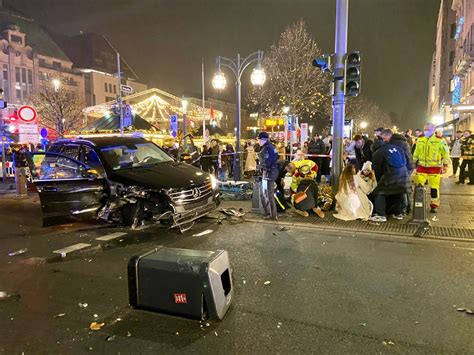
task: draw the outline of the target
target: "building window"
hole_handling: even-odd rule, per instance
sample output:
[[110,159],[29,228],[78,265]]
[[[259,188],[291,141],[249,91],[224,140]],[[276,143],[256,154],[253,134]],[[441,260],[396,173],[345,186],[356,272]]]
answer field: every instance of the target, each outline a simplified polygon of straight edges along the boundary
[[18,36],[12,34],[11,37],[10,36],[12,42],[20,44],[23,44],[22,37]]
[[455,57],[455,53],[454,51],[450,51],[449,58],[449,65],[452,66],[454,62]]
[[20,83],[21,81],[21,74],[20,69],[21,68],[17,67],[15,69],[15,79],[17,83]]
[[53,61],[52,64],[53,69],[57,71],[61,71],[62,67],[61,62]]
[[113,93],[116,94],[117,92],[117,87],[115,84],[113,87]]
[[9,101],[9,77],[8,66],[7,64],[3,64],[3,76],[2,74],[3,83],[2,87],[4,91],[4,99],[7,101]]
[[112,93],[112,84],[109,83],[109,92]]
[[450,25],[450,38],[453,39],[455,38],[456,34],[456,30],[457,28],[456,23],[454,23]]
[[43,67],[47,66],[46,65],[46,62],[44,58],[39,58],[39,65]]
[[105,92],[108,92],[108,87],[107,83],[104,83],[104,88]]

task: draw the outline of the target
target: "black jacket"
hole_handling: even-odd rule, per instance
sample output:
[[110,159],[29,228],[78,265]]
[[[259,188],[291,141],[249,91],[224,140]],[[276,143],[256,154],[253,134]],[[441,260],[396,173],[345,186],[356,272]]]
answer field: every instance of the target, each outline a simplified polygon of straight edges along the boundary
[[364,141],[365,141],[364,145],[362,149],[355,147],[355,151],[357,162],[357,169],[361,171],[363,164],[367,161],[372,161],[372,152],[371,148],[373,143],[372,141],[365,137],[363,137]]
[[315,141],[313,138],[309,143],[308,146],[308,154],[318,154],[320,155],[325,154],[326,150],[326,146],[323,141],[324,140],[319,139]]
[[402,148],[396,145],[388,143],[389,144],[377,144],[373,156],[373,169],[374,169],[377,181],[377,186],[373,194],[391,195],[402,194],[408,192],[410,188],[410,178],[409,169],[410,165]]

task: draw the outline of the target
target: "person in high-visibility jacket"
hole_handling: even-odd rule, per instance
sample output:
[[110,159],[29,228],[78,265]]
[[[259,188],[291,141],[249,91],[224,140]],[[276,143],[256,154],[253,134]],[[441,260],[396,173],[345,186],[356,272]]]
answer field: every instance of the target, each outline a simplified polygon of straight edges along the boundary
[[419,184],[424,185],[427,181],[430,186],[431,203],[430,201],[430,213],[436,213],[440,203],[440,187],[441,175],[445,173],[450,161],[449,156],[449,148],[444,140],[435,135],[435,127],[431,122],[424,125],[424,135],[417,139],[416,148],[413,155],[413,158],[417,165],[416,169],[415,184]]

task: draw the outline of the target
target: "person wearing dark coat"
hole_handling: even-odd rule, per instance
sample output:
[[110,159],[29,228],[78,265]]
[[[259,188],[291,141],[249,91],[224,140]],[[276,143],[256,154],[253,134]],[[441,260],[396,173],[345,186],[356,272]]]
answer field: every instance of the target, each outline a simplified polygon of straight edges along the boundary
[[326,146],[323,140],[317,135],[315,135],[311,140],[309,144],[308,145],[308,149],[309,159],[316,163],[318,167],[318,172],[316,177],[316,181],[318,184],[321,182],[322,168],[324,158],[322,157],[316,157],[311,155],[325,155],[326,153]]
[[267,132],[260,132],[258,136],[259,144],[258,142],[260,148],[258,153],[259,161],[258,169],[262,172],[262,185],[260,191],[260,196],[264,214],[264,218],[277,219],[277,211],[275,197],[274,199],[275,183],[279,175],[278,164],[278,154],[275,146],[271,143]]
[[373,142],[364,136],[357,134],[359,135],[355,135],[353,139],[355,143],[356,165],[357,170],[361,170],[363,165],[367,161],[372,161],[372,151],[371,149]]
[[[409,170],[411,167],[402,148],[396,145],[389,143],[385,143],[382,141],[376,141],[374,148],[373,159],[373,168],[375,172],[377,182],[377,186],[373,192],[374,198],[374,215],[370,220],[378,222],[386,222],[387,211],[390,211],[395,219],[403,219],[401,207],[402,195],[408,192],[410,188]],[[391,209],[387,208],[389,205]]]

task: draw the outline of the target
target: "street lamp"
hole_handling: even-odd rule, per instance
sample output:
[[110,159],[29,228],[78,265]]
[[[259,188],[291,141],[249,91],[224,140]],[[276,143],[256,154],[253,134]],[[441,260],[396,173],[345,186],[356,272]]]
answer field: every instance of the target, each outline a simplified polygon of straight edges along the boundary
[[312,134],[314,127],[312,124],[310,127],[309,125],[310,136],[312,140],[312,137],[313,139]]
[[53,82],[52,83],[56,92],[58,92],[61,85],[61,84],[60,80],[56,79],[55,79],[51,81]]
[[263,51],[259,50],[259,51],[252,53],[242,60],[240,54],[237,54],[237,58],[233,59],[234,60],[225,57],[217,56],[217,64],[218,70],[212,80],[213,87],[217,90],[223,90],[226,85],[226,79],[222,71],[221,67],[226,67],[235,75],[236,81],[236,130],[235,128],[236,140],[235,155],[233,173],[234,171],[234,180],[240,180],[241,176],[240,151],[241,115],[241,80],[243,72],[253,63],[257,63],[257,66],[253,70],[251,76],[251,83],[255,86],[261,86],[265,83],[266,75],[262,67],[263,55]]
[[362,129],[366,129],[368,125],[368,123],[364,121],[363,120],[360,124],[360,126]]
[[436,115],[432,118],[432,122],[436,125],[441,125],[444,121],[444,117],[440,115]]
[[187,107],[188,103],[187,100],[184,99],[184,96],[182,100],[182,104],[183,122],[183,137],[186,136],[186,121]]

